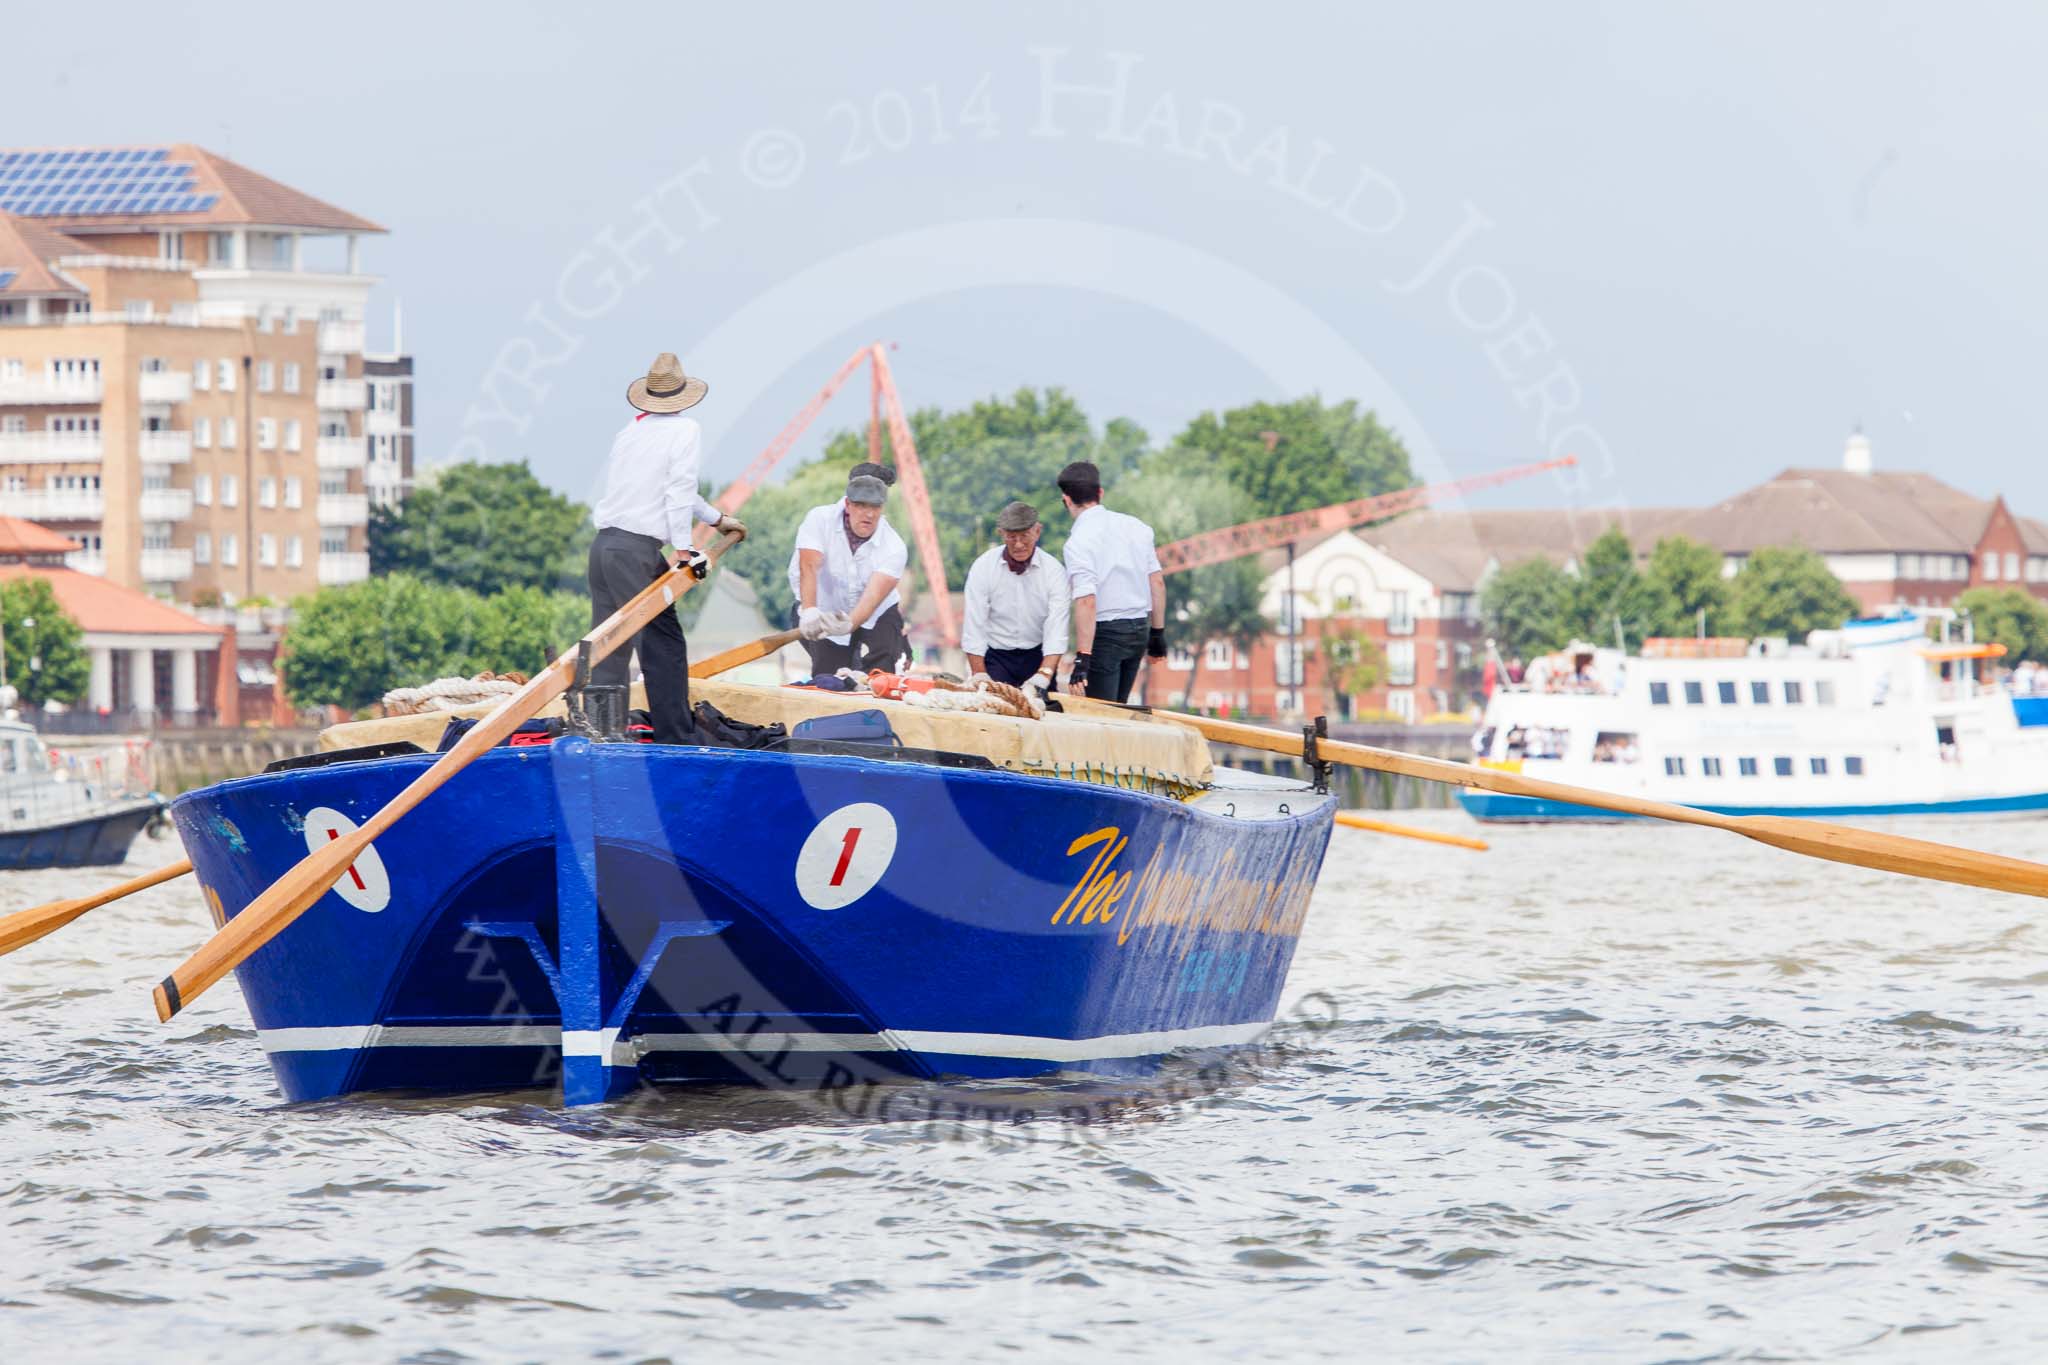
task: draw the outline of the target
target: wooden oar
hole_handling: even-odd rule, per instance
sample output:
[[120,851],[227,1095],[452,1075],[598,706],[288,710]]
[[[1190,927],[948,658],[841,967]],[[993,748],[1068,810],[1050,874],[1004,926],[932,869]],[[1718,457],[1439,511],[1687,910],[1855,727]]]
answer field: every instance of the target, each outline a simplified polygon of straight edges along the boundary
[[1338,811],[1334,817],[1337,823],[1346,827],[1482,851],[1489,850],[1489,844],[1484,840],[1371,819],[1348,811]]
[[53,902],[0,917],[0,955],[4,955],[35,941],[94,909],[189,873],[193,867],[189,860],[183,860],[87,896]]
[[[1964,848],[1804,818],[1761,815],[1737,816],[1526,777],[1506,771],[1434,759],[1326,738],[1317,744],[1325,761],[1465,787],[1567,803],[1624,814],[1721,829],[1806,856],[1924,878],[2048,898],[2048,865]],[[1157,710],[1152,715],[1194,727],[1212,741],[1300,757],[1301,736],[1245,724]]]
[[[653,582],[470,729],[449,750],[360,827],[321,846],[280,877],[160,983],[153,994],[159,1019],[165,1021],[265,944],[314,904],[377,838],[478,757],[492,749],[574,682],[580,646],[588,644],[593,664],[624,646],[650,621],[671,606],[698,581],[683,563],[676,565]],[[713,564],[741,538],[729,533],[719,538],[706,556]]]
[[799,638],[799,631],[791,629],[766,636],[758,640],[732,648],[690,666],[688,675],[693,678],[709,678],[772,654]]

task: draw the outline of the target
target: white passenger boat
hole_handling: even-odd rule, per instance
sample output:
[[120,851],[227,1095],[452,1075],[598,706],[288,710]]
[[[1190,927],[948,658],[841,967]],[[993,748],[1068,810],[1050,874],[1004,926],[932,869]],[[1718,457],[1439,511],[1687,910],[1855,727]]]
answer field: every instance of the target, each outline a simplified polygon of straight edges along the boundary
[[[1476,761],[1556,781],[1731,813],[1828,817],[1921,814],[2033,812],[2048,809],[2048,696],[2013,696],[1994,679],[2003,646],[1954,640],[1949,613],[1904,612],[1811,634],[1803,646],[1776,640],[1651,640],[1640,657],[1583,645],[1532,668],[1526,682],[1497,689],[1473,738]],[[1626,817],[1565,803],[1463,790],[1458,799],[1475,818],[1496,822],[1614,820]],[[1939,618],[1942,638],[1931,638],[1929,624]]]

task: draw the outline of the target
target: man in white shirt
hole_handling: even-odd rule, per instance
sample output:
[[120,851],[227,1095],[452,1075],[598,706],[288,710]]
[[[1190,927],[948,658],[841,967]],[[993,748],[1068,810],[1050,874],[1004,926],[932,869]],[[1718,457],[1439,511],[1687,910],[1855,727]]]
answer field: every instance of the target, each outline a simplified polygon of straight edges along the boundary
[[1165,657],[1165,586],[1152,529],[1140,520],[1102,507],[1099,468],[1086,461],[1069,464],[1058,476],[1063,502],[1075,519],[1063,552],[1073,602],[1075,662],[1068,685],[1078,695],[1119,702],[1127,701],[1143,656]]
[[888,489],[880,478],[860,473],[850,479],[843,499],[811,509],[799,528],[787,575],[796,605],[796,623],[816,676],[834,674],[841,668],[894,670],[909,651],[897,587],[907,567],[907,547],[881,513]]
[[1013,686],[1036,685],[1042,692],[1053,689],[1055,671],[1068,646],[1068,576],[1058,561],[1037,546],[1043,529],[1034,506],[1013,500],[1000,511],[996,524],[1002,542],[975,560],[965,583],[965,617],[961,640],[969,670]]
[[[699,521],[744,536],[745,526],[704,500],[697,489],[702,436],[698,423],[679,414],[701,400],[709,388],[702,380],[687,378],[675,354],[658,355],[647,375],[628,386],[627,399],[640,412],[615,437],[606,469],[604,489],[592,513],[597,530],[588,559],[593,625],[601,623],[671,567],[662,550],[663,543],[691,555],[694,524]],[[658,614],[634,639],[645,681],[655,743],[683,743],[694,729],[689,703],[687,646],[678,617],[672,609]],[[592,684],[621,685],[628,680],[628,650],[620,648],[592,667]]]

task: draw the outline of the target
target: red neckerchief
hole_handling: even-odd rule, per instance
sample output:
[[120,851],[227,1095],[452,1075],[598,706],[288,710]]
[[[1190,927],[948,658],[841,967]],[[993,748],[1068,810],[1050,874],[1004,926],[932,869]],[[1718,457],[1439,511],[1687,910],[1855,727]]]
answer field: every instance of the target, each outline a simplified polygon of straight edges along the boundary
[[[856,536],[851,527],[848,510],[842,503],[842,528],[847,538],[850,550],[857,553],[860,547],[872,538],[872,533],[866,537]],[[879,528],[879,520],[876,527]]]
[[1035,561],[1036,550],[1020,564],[1012,558],[1004,547],[1001,553],[1001,559],[1013,574],[1022,575],[1029,571]]

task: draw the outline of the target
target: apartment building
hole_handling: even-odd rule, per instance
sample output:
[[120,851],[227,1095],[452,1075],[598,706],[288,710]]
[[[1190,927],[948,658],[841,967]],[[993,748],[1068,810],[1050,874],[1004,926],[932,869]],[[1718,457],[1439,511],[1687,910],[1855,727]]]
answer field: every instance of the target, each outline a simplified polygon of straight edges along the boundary
[[[124,586],[182,602],[285,601],[321,586],[367,578],[366,520],[373,486],[383,502],[402,498],[410,478],[410,360],[364,357],[364,311],[375,278],[362,272],[361,243],[380,226],[188,143],[164,146],[0,150],[0,513],[35,520],[79,544],[67,562]],[[403,386],[402,404],[371,418],[370,369]],[[404,456],[372,482],[372,436],[405,437]]]

